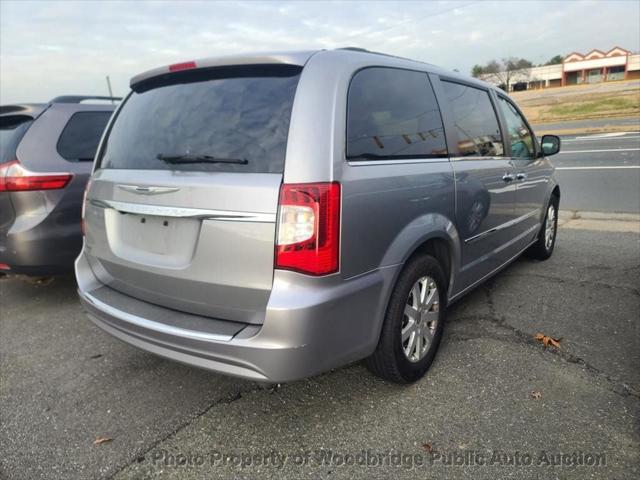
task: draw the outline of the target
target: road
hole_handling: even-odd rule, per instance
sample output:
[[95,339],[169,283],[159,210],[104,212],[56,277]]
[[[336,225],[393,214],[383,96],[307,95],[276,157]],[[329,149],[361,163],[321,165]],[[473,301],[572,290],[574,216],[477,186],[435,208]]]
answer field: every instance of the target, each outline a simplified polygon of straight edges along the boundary
[[604,212],[640,213],[640,132],[633,133],[614,133],[590,135],[578,135],[562,137],[562,148],[559,154],[551,158],[557,169],[557,175],[561,189],[561,209]]
[[[441,350],[428,376],[413,386],[401,387],[380,381],[358,363],[314,378],[268,389],[252,383],[186,367],[132,348],[104,333],[87,320],[77,300],[74,278],[58,278],[48,285],[10,277],[0,278],[0,478],[17,479],[263,478],[284,479],[315,478],[357,479],[418,478],[602,478],[633,479],[640,477],[640,369],[640,290],[637,222],[601,222],[605,229],[622,230],[618,233],[583,230],[579,219],[560,226],[555,254],[548,262],[519,260],[451,308]],[[546,349],[533,338],[538,331],[562,339],[560,350]],[[565,464],[597,457],[600,466]],[[543,460],[560,461],[566,453],[565,463],[550,467]],[[99,436],[111,438],[107,443],[92,445]]]

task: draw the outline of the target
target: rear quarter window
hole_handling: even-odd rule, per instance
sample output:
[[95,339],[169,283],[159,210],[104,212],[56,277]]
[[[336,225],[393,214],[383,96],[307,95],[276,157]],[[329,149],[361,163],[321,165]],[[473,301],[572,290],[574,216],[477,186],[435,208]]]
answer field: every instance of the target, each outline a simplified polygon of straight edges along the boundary
[[15,159],[16,155],[16,151],[19,143],[33,121],[32,117],[25,115],[6,115],[0,117],[0,163],[4,163]]
[[57,144],[57,152],[64,158],[69,161],[93,161],[100,139],[112,112],[107,111],[85,112],[78,112],[72,115],[61,134]]
[[347,133],[346,151],[348,160],[376,160],[418,158],[442,158],[447,156],[447,149],[442,121],[438,105],[428,75],[423,72],[381,67],[373,67],[362,70],[355,74],[350,84],[348,96]]

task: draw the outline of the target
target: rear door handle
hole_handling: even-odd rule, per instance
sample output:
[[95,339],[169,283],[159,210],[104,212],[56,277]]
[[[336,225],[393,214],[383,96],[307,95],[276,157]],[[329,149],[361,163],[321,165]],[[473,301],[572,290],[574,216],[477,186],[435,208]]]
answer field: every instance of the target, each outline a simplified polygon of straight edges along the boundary
[[512,174],[505,173],[502,178],[504,182],[510,182],[514,180],[515,178],[516,177]]
[[527,174],[523,172],[521,172],[516,175],[516,179],[520,181],[523,181],[527,179]]

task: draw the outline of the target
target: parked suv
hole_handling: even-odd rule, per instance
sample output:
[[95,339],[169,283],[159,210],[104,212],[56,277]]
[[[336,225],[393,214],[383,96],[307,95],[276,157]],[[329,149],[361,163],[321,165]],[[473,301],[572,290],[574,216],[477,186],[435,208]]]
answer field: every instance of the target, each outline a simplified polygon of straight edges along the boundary
[[227,374],[271,382],[284,382],[308,376],[366,357],[371,371],[401,384],[418,380],[430,366],[442,336],[446,307],[526,251],[539,259],[549,258],[554,248],[559,189],[547,156],[559,150],[559,138],[547,135],[540,146],[519,109],[503,92],[484,83],[427,64],[379,54],[345,49],[341,50],[206,59],[162,67],[132,78],[130,93],[112,119],[99,148],[85,206],[86,233],[83,251],[75,264],[80,297],[92,320],[110,334],[142,349],[167,358]]
[[[65,96],[56,98],[47,104],[29,104],[0,106],[0,271],[36,275],[48,275],[72,271],[74,261],[82,247],[81,220],[82,195],[91,171],[92,162],[101,136],[114,108],[113,102],[118,99],[107,97]],[[103,101],[102,105],[94,102]]]

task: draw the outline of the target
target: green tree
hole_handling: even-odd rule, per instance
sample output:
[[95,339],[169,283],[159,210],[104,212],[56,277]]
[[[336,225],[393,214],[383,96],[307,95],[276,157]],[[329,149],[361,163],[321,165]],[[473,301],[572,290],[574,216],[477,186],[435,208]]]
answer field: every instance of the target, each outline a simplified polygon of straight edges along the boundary
[[544,65],[554,65],[563,63],[564,57],[561,55],[555,55],[555,56],[545,63]]
[[471,73],[474,78],[478,78],[485,73],[484,67],[480,65],[477,64],[473,66],[472,69]]

